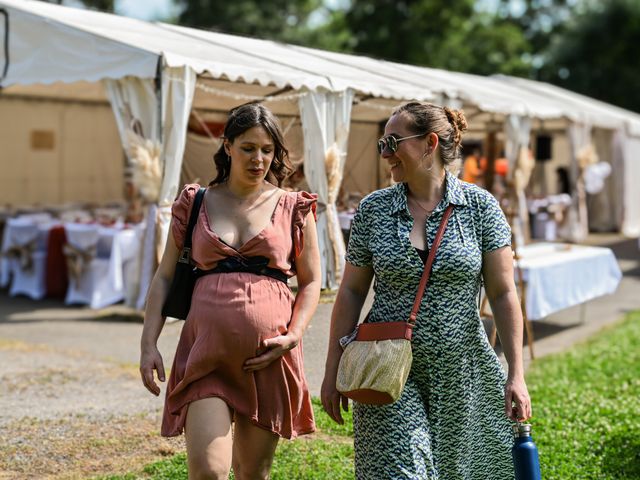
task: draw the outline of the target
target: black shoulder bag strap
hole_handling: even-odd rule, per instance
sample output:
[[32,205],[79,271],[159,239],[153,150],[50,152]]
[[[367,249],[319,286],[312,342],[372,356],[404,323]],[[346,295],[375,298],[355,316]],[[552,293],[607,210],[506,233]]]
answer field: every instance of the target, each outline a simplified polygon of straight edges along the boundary
[[190,264],[192,243],[192,233],[197,220],[205,192],[207,188],[201,187],[196,194],[192,208],[188,225],[185,235],[183,246],[178,262]]

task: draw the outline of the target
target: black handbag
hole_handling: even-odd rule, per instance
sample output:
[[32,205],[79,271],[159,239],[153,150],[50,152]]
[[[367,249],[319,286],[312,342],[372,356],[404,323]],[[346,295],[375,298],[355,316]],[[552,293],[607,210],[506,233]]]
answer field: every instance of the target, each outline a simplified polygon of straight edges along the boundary
[[195,197],[188,225],[185,236],[183,247],[176,265],[175,272],[166,298],[162,310],[162,316],[186,320],[190,308],[193,291],[197,277],[196,270],[191,261],[192,233],[198,216],[206,188],[200,188]]

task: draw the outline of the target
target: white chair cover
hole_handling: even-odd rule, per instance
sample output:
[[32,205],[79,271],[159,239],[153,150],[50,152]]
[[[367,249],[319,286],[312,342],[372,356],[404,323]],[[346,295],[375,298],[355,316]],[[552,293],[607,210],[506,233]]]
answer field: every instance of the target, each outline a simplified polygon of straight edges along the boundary
[[[65,227],[68,243],[80,251],[85,252],[86,258],[80,275],[73,274],[70,270],[69,287],[65,301],[68,304],[85,304],[96,309],[104,308],[125,299],[125,293],[128,287],[127,283],[128,277],[124,272],[130,267],[128,265],[138,257],[140,245],[140,235],[136,229],[124,229],[95,225],[67,224]],[[134,275],[131,281],[135,281]]]
[[9,292],[10,296],[25,295],[33,299],[42,299],[46,293],[46,263],[48,234],[52,224],[36,222],[48,220],[44,218],[33,218],[29,215],[8,220],[5,228],[2,248],[3,254],[2,277],[5,286],[10,280],[10,288]]
[[106,277],[108,270],[108,261],[100,262],[96,255],[98,250],[99,226],[94,224],[83,224],[67,223],[65,227],[66,238],[70,249],[65,252],[68,260],[69,284],[65,300],[65,304],[81,304],[88,305],[92,304],[96,295],[100,295],[98,284],[101,277]]

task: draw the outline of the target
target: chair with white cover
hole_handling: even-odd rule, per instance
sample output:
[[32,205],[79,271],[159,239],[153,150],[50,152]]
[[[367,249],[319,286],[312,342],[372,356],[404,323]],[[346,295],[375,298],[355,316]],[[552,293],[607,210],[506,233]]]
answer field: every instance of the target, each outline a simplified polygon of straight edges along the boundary
[[65,250],[69,274],[69,286],[65,300],[66,304],[84,304],[97,309],[122,301],[124,297],[124,289],[121,269],[122,265],[118,260],[121,256],[121,252],[118,248],[114,248],[116,239],[120,230],[113,228],[107,228],[94,224],[81,224],[71,223],[65,225],[67,243]]
[[79,304],[90,305],[96,296],[100,294],[99,289],[100,277],[106,276],[108,271],[108,260],[102,260],[97,258],[99,234],[99,226],[95,224],[64,223],[67,244],[64,247],[64,253],[66,257],[69,280],[69,284],[65,300],[65,304]]
[[42,299],[46,293],[46,272],[47,242],[50,225],[46,224],[39,224],[31,218],[18,217],[8,219],[5,228],[2,249],[4,261],[3,276],[10,284],[10,296],[25,295],[33,299]]

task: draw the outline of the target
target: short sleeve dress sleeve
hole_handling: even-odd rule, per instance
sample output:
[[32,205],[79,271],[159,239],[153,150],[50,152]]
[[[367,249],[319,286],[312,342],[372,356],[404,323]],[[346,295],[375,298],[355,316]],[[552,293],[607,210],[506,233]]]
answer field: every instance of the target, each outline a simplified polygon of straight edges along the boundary
[[171,229],[176,245],[180,250],[183,248],[184,240],[195,196],[201,186],[197,184],[187,184],[172,205],[171,210],[172,216]]
[[299,256],[302,250],[304,245],[303,230],[307,216],[311,210],[316,221],[317,217],[316,211],[317,207],[317,194],[307,193],[309,192],[301,191],[296,193],[295,205],[293,213],[293,240],[295,257]]
[[345,260],[356,267],[364,267],[372,265],[372,253],[369,247],[370,229],[371,219],[367,219],[366,206],[361,202],[357,209],[351,225],[348,245]]
[[499,205],[498,200],[487,192],[486,196],[485,207],[482,216],[482,252],[489,252],[505,246],[511,246],[511,229],[502,210]]

